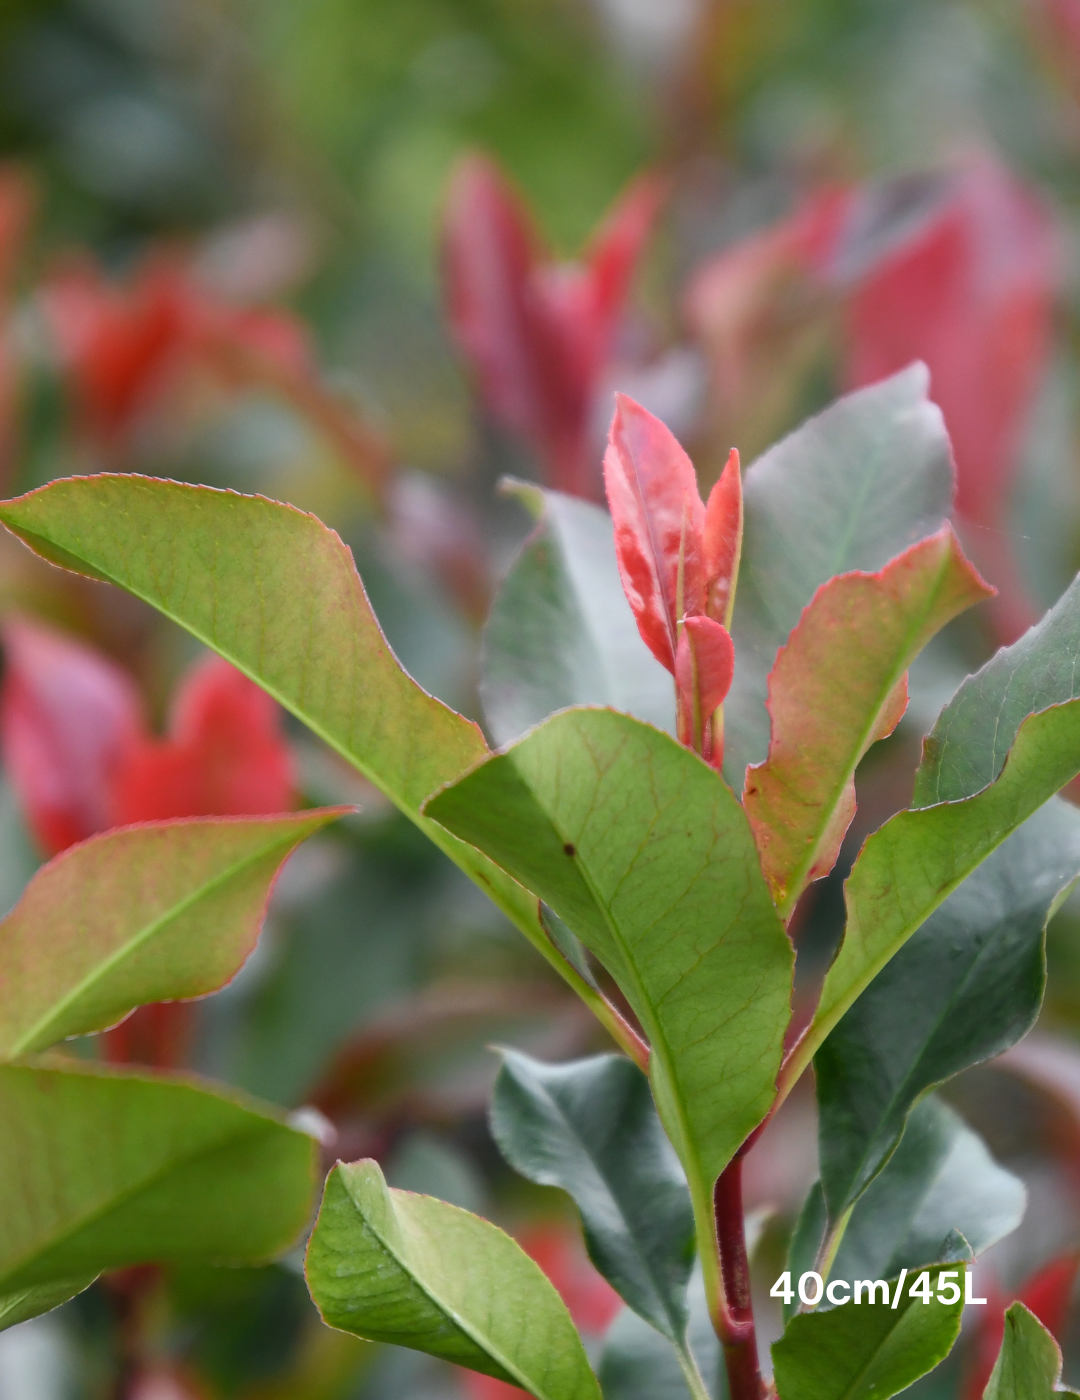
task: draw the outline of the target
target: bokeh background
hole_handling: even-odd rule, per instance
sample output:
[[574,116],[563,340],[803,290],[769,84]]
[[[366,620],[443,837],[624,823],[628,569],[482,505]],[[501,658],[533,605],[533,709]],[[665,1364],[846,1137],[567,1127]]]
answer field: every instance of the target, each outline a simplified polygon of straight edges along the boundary
[[[1077,370],[1080,324],[1080,2],[1051,0],[4,0],[0,14],[0,482],[8,496],[75,471],[132,470],[268,495],[320,514],[350,544],[378,615],[402,663],[433,693],[480,720],[481,628],[491,595],[530,526],[524,508],[495,490],[506,473],[597,496],[601,446],[616,387],[644,401],[682,437],[708,486],[734,444],[747,460],[842,391],[925,358],[957,450],[959,529],[1000,599],[947,634],[913,678],[910,716],[860,771],[860,816],[846,853],[905,800],[921,736],[961,676],[1053,603],[1080,563]],[[151,1012],[76,1052],[191,1067],[287,1106],[313,1105],[334,1123],[340,1156],[377,1155],[394,1184],[432,1193],[499,1220],[543,1263],[597,1348],[619,1305],[587,1264],[568,1204],[501,1166],[485,1124],[497,1042],[556,1060],[605,1048],[603,1036],[519,936],[401,817],[308,736],[211,665],[182,633],[119,593],[50,570],[5,536],[0,545],[5,670],[0,708],[0,904],[9,908],[42,858],[114,821],[354,800],[362,812],[302,849],[280,883],[260,947],[235,984],[182,1019]],[[519,1391],[322,1328],[293,1257],[263,1270],[148,1271],[103,1282],[62,1310],[0,1336],[0,1400],[490,1400]],[[924,1400],[980,1396],[1000,1303],[1022,1294],[1064,1343],[1068,1378],[1080,1379],[1080,1318],[1072,1303],[1080,1246],[1080,915],[1068,905],[1050,931],[1050,987],[1041,1025],[1025,1048],[950,1085],[949,1096],[1031,1191],[1027,1221],[980,1269],[994,1302],[941,1371],[917,1387]],[[810,1093],[796,1094],[750,1158],[757,1283],[767,1290],[815,1165]],[[798,923],[801,996],[812,988],[837,940],[843,864],[807,898]],[[596,230],[622,197],[622,281],[600,316]]]

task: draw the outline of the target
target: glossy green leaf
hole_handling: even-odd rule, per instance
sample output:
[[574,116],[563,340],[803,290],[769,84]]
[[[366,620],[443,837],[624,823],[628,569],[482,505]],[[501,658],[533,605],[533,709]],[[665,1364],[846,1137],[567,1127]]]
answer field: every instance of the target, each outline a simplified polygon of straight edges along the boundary
[[1050,1400],[1061,1394],[1076,1396],[1077,1392],[1059,1386],[1062,1366],[1061,1352],[1053,1336],[1021,1302],[1015,1302],[1006,1310],[1004,1334],[1000,1351],[984,1394],[984,1400]]
[[616,561],[611,516],[597,505],[515,481],[509,484],[538,517],[538,524],[526,540],[496,598],[484,633],[481,696],[490,732],[498,744],[506,744],[558,710],[576,705],[609,705],[669,730],[674,728],[674,691],[672,679],[644,645],[623,590]]
[[13,911],[0,924],[0,1057],[8,1058],[44,1049],[66,1037],[102,1029],[146,1002],[196,997],[214,991],[235,975],[257,940],[271,886],[284,860],[302,840],[350,809],[336,808],[268,818],[217,819],[156,823],[108,832],[66,851],[37,873]]
[[607,1055],[550,1066],[515,1051],[503,1051],[504,1063],[496,1082],[491,1113],[492,1132],[503,1156],[519,1173],[541,1184],[561,1187],[573,1197],[581,1213],[588,1253],[599,1271],[633,1309],[679,1346],[687,1330],[687,1289],[694,1253],[694,1217],[683,1171],[659,1122],[646,1077],[624,1056]]
[[899,813],[867,840],[846,884],[847,923],[844,941],[828,973],[813,1024],[790,1065],[791,1076],[800,1071],[848,1009],[909,938],[980,863],[1080,770],[1080,701],[1073,701],[1030,716],[1022,725],[1001,774],[993,784],[968,799]]
[[[782,1338],[771,1347],[779,1400],[888,1400],[933,1368],[948,1354],[959,1332],[963,1307],[963,1265],[957,1270],[961,1295],[957,1302],[949,1305],[936,1299],[940,1267],[922,1271],[929,1273],[934,1300],[927,1305],[909,1293],[918,1276],[908,1273],[896,1309],[879,1302],[848,1303],[826,1311],[801,1313],[790,1320]],[[890,1280],[890,1300],[895,1296],[898,1280]]]
[[1029,715],[1080,698],[1080,576],[1043,618],[1014,644],[997,652],[979,671],[965,680],[941,713],[925,743],[923,761],[917,774],[913,807],[968,798],[993,783],[1000,773],[1022,724]]
[[818,1097],[821,1172],[833,1220],[838,1219],[873,1178],[898,1142],[911,1106],[930,1087],[1016,1043],[1035,1022],[1045,986],[1044,934],[1048,916],[1080,873],[1080,812],[1060,799],[1051,799],[975,870],[908,941],[875,978],[829,1035],[814,1061]]
[[479,728],[423,691],[399,665],[379,627],[346,545],[313,515],[260,497],[131,475],[62,479],[0,506],[0,521],[43,557],[66,568],[119,585],[167,615],[252,678],[372,781],[463,868],[574,985],[577,979],[540,928],[535,900],[498,870],[418,815],[422,799],[478,762],[488,752]]
[[472,843],[541,895],[614,976],[640,1021],[652,1048],[650,1073],[660,1116],[686,1170],[699,1224],[710,1216],[713,1181],[771,1105],[790,999],[792,950],[765,887],[746,815],[726,784],[701,759],[666,735],[627,716],[604,710],[571,710],[558,715],[427,803],[426,813]]
[[951,1246],[959,1234],[976,1256],[1019,1226],[1027,1203],[1024,1184],[994,1161],[981,1138],[952,1110],[933,1096],[922,1101],[911,1113],[899,1144],[885,1167],[863,1194],[851,1214],[829,1276],[843,1279],[892,1277],[903,1268],[916,1268],[928,1261],[956,1257]]
[[951,528],[947,527],[909,548],[876,573],[847,573],[831,580],[818,590],[776,658],[768,683],[772,735],[766,763],[748,769],[743,801],[762,855],[762,864],[782,916],[789,915],[806,884],[830,872],[856,809],[854,774],[870,744],[892,732],[907,704],[906,671],[933,635],[960,612],[991,595],[965,558]]
[[0,1066],[0,1120],[4,1125],[4,1151],[0,1156],[0,1320],[6,1326],[78,1292],[100,1271],[144,1262],[188,1260],[234,1264],[260,1262],[288,1248],[309,1216],[317,1144],[273,1113],[237,1096],[208,1090],[181,1079],[48,1059]]
[[599,1400],[600,1392],[579,1336],[562,1301],[539,1267],[503,1232],[485,1220],[436,1199],[388,1188],[376,1162],[338,1163],[327,1180],[322,1206],[307,1250],[306,1269],[309,1290],[326,1323],[372,1340],[410,1347],[520,1386],[539,1400]]
[[817,590],[833,576],[855,570],[877,571],[910,545],[940,529],[950,511],[953,477],[949,445],[940,410],[927,398],[928,374],[923,365],[914,365],[889,379],[845,396],[769,450],[748,468],[744,481],[745,532],[732,632],[735,642],[736,665],[733,686],[725,703],[726,771],[735,790],[741,790],[746,766],[766,759],[770,732],[766,707],[767,679],[777,654]]

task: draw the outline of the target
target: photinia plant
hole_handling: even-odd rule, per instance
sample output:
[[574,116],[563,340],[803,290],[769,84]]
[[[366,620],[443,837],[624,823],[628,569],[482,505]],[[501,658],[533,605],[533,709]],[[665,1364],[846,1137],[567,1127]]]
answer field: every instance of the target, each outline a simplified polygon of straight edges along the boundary
[[[741,471],[734,455],[705,502],[687,456],[662,423],[625,397],[618,402],[604,469],[611,514],[588,502],[517,483],[536,521],[493,605],[485,636],[483,697],[494,753],[477,726],[423,691],[402,669],[382,635],[346,546],[313,516],[263,498],[123,474],[60,480],[0,507],[5,526],[49,562],[122,587],[189,630],[352,764],[489,895],[599,1018],[618,1051],[555,1065],[505,1051],[491,1109],[494,1140],[517,1171],[574,1198],[591,1261],[623,1301],[595,1368],[565,1303],[534,1259],[491,1222],[437,1199],[390,1188],[375,1160],[336,1163],[305,1253],[308,1289],[330,1327],[427,1352],[547,1400],[652,1400],[658,1393],[749,1400],[877,1400],[907,1388],[951,1351],[965,1306],[982,1307],[969,1266],[1022,1218],[1025,1190],[935,1089],[1017,1042],[1035,1021],[1045,984],[1045,924],[1080,874],[1080,815],[1056,795],[1080,770],[1080,579],[1036,625],[963,682],[926,736],[909,805],[864,839],[845,882],[846,928],[808,1013],[792,1016],[797,919],[807,889],[835,868],[858,807],[861,760],[904,721],[911,664],[936,632],[991,595],[948,523],[955,489],[950,444],[920,364],[843,398]],[[284,854],[341,809],[291,814],[143,822],[89,838],[43,868],[0,933],[0,1084],[7,1134],[0,1160],[0,1306],[11,1323],[68,1298],[98,1272],[150,1259],[260,1257],[285,1247],[301,1228],[310,1194],[311,1141],[266,1109],[172,1076],[41,1056],[52,1044],[114,1024],[139,1003],[206,995],[230,978],[252,945],[269,884]],[[772,1289],[784,1327],[763,1370],[741,1186],[747,1155],[810,1067],[817,1085],[820,1167]],[[1061,1369],[1055,1342],[1020,1302],[1007,1311],[985,1397],[1052,1395]],[[103,699],[130,728],[131,708],[115,685]],[[171,744],[190,742],[180,710]]]

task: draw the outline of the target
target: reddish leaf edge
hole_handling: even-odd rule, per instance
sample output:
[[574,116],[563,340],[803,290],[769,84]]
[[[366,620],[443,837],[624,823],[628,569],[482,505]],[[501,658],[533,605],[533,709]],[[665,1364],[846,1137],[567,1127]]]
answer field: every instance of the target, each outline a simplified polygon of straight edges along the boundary
[[[115,827],[95,834],[66,848],[41,866],[34,874],[17,902],[0,921],[0,938],[7,922],[18,912],[31,890],[48,879],[53,871],[74,859],[87,848],[112,843],[117,836],[141,831],[164,830],[180,827],[227,827],[277,824],[287,820],[299,828],[309,823],[311,830],[296,839],[291,848],[283,852],[282,859],[267,887],[258,922],[258,930],[262,928],[276,886],[288,857],[305,840],[331,823],[362,810],[354,804],[244,817],[194,817],[136,823]],[[232,982],[242,969],[254,948],[254,941],[243,955],[235,971],[215,988],[192,997],[162,999],[168,1002],[197,1002],[216,994]],[[116,1020],[91,1033],[98,1034],[121,1024],[138,1008],[134,1007]],[[20,1063],[28,1057],[16,1055],[1,1063]]]

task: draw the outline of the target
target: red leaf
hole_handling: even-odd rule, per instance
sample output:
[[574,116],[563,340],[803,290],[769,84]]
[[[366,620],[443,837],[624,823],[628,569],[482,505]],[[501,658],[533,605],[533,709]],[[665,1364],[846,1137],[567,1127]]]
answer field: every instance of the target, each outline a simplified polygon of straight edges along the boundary
[[623,585],[643,639],[659,662],[674,674],[677,625],[682,616],[697,616],[705,613],[706,578],[703,545],[705,514],[691,461],[666,426],[627,396],[616,395],[616,409],[604,462],[605,483],[614,526],[616,552]]
[[733,448],[724,469],[710,493],[705,512],[703,545],[706,576],[709,582],[706,606],[709,617],[730,627],[743,536],[743,507],[742,486],[739,453]]
[[591,242],[585,257],[585,270],[591,306],[582,331],[588,333],[591,344],[585,359],[591,379],[594,384],[604,372],[637,266],[668,191],[666,181],[646,173],[633,181],[607,216]]
[[707,720],[726,697],[732,681],[734,666],[734,650],[731,636],[723,625],[705,616],[687,617],[678,642],[676,660],[676,678],[681,694],[691,702],[696,690],[698,694],[702,721]]
[[589,459],[591,413],[635,266],[662,197],[662,185],[647,177],[633,184],[599,233],[585,265],[556,263],[543,245],[526,206],[493,163],[475,155],[462,162],[451,181],[443,223],[443,266],[450,326],[464,354],[471,361],[490,412],[508,428],[528,439],[543,459],[550,484],[575,494],[595,494]]
[[115,774],[144,736],[141,703],[133,681],[115,664],[85,645],[25,619],[8,618],[2,629],[6,665],[0,700],[0,746],[4,766],[15,787],[36,839],[50,856],[109,825],[110,791]]
[[87,261],[73,262],[53,275],[44,287],[43,300],[62,362],[66,365],[84,432],[104,446],[114,448],[155,405],[178,372],[202,362],[235,383],[266,382],[290,390],[297,378],[314,376],[314,360],[308,334],[299,321],[281,312],[238,306],[212,295],[180,261],[157,256],[143,264],[126,287],[110,285],[96,265]]
[[184,683],[175,703],[169,739],[143,739],[132,751],[113,783],[113,820],[115,824],[193,816],[261,815],[288,810],[293,806],[294,778],[292,759],[281,730],[280,713],[274,701],[227,662],[213,656],[200,664]]
[[172,374],[191,351],[192,307],[186,282],[178,266],[160,260],[144,265],[128,290],[111,287],[94,263],[75,262],[54,274],[44,287],[43,303],[62,360],[66,365],[84,432],[108,446],[126,434],[163,390]]
[[850,191],[828,186],[808,197],[785,219],[732,244],[707,261],[690,279],[683,302],[690,327],[707,348],[717,393],[725,403],[735,408],[744,400],[768,396],[777,365],[785,376],[791,375],[786,346],[808,315],[817,315],[822,292],[817,283],[820,269],[832,252],[850,203]]
[[1056,231],[1050,215],[1034,193],[993,160],[982,158],[956,174],[938,210],[872,265],[859,284],[849,306],[847,378],[853,387],[876,381],[921,358],[930,368],[933,398],[942,408],[954,447],[958,476],[957,508],[961,514],[985,526],[1000,527],[1017,461],[1019,435],[1048,361],[1059,256]]

